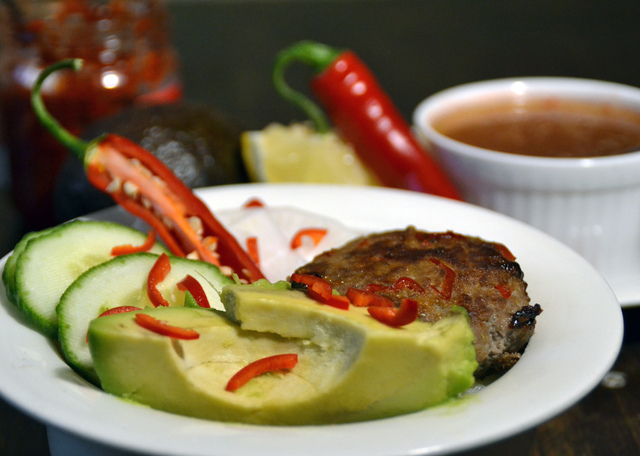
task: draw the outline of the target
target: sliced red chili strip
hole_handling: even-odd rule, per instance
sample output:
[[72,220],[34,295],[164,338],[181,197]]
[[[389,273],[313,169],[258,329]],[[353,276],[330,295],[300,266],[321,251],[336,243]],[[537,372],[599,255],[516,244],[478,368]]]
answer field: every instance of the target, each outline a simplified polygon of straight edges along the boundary
[[134,246],[130,244],[117,246],[113,247],[111,251],[111,256],[116,256],[136,253],[149,251],[154,245],[156,241],[156,232],[151,229],[147,235],[145,242],[139,246]]
[[326,280],[322,279],[318,279],[307,289],[308,291],[309,297],[322,303],[326,303],[332,295],[332,288],[330,284]]
[[495,286],[495,287],[505,299],[507,299],[511,297],[512,291],[507,287],[503,285],[499,284]]
[[260,264],[260,259],[258,245],[258,241],[257,237],[253,236],[252,237],[248,237],[246,240],[247,246],[247,250],[249,254],[252,258],[255,263],[259,266]]
[[[142,310],[140,308],[132,306],[119,306],[117,307],[111,308],[101,313],[97,318],[123,313],[127,313],[129,312]],[[88,331],[86,337],[86,342],[88,342]]]
[[330,286],[328,282],[321,277],[317,277],[313,275],[309,274],[304,274],[292,273],[291,276],[291,281],[293,282],[300,283],[307,286],[307,287],[311,287],[314,283],[319,282],[326,282]]
[[421,294],[425,292],[424,288],[417,282],[413,279],[408,277],[401,277],[394,283],[393,287],[395,290],[399,290],[407,288],[413,291]]
[[366,285],[363,290],[369,292],[375,293],[382,292],[386,292],[399,291],[403,289],[410,289],[416,292],[421,294],[425,291],[423,287],[417,282],[415,280],[408,277],[399,277],[393,285],[389,286],[374,283]]
[[200,307],[207,308],[211,308],[209,301],[205,292],[200,282],[191,275],[187,275],[183,280],[177,283],[178,289],[182,291],[188,291],[192,295],[196,302]]
[[351,287],[347,291],[346,296],[353,305],[357,307],[395,307],[392,301],[375,293]]
[[322,228],[303,228],[296,233],[292,239],[290,245],[291,249],[294,250],[302,246],[304,237],[308,237],[312,239],[314,246],[319,244],[326,235],[329,230]]
[[162,335],[177,339],[189,340],[198,339],[200,334],[197,331],[167,324],[166,322],[159,320],[145,313],[137,313],[135,316],[135,320],[138,325],[146,329],[156,333]]
[[391,287],[380,284],[371,283],[373,284],[371,284],[366,285],[363,289],[363,291],[373,293],[389,291]]
[[257,198],[253,198],[249,200],[242,206],[245,208],[256,208],[265,207],[265,205],[262,201]]
[[515,261],[516,259],[515,255],[504,245],[499,243],[495,243],[493,244],[508,261]]
[[142,310],[140,308],[132,306],[119,306],[107,310],[98,315],[98,319],[100,317],[102,317],[116,314],[125,313]]
[[268,372],[293,369],[298,363],[298,354],[280,354],[259,359],[249,364],[237,372],[229,381],[226,386],[226,390],[232,392],[241,387],[254,378]]
[[322,304],[324,304],[344,310],[348,310],[349,306],[349,300],[338,295],[333,295],[333,288],[329,282],[322,278],[311,275],[293,273],[290,279],[294,282],[303,284],[307,286],[307,293],[310,298]]
[[367,310],[371,316],[380,322],[389,326],[397,327],[404,326],[411,323],[416,320],[418,313],[418,302],[415,300],[406,298],[402,300],[400,307],[389,307],[369,306]]
[[345,296],[338,295],[332,294],[329,298],[324,304],[329,305],[329,306],[343,310],[348,310],[350,306],[350,300]]
[[430,259],[431,262],[437,265],[442,267],[445,271],[445,277],[442,284],[440,289],[439,289],[432,285],[430,285],[431,289],[433,290],[445,300],[449,300],[452,295],[455,279],[455,272],[448,266],[442,262],[436,259]]
[[147,293],[151,302],[155,307],[162,306],[169,306],[169,303],[164,298],[156,286],[163,281],[169,273],[171,269],[170,259],[167,254],[163,253],[158,258],[150,270],[147,281]]

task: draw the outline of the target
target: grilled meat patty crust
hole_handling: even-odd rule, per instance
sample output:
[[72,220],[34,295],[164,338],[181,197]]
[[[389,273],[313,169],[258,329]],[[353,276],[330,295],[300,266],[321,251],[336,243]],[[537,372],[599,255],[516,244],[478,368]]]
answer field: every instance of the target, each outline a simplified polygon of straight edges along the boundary
[[402,230],[373,234],[355,239],[342,247],[325,252],[295,272],[302,274],[309,274],[327,279],[340,294],[345,294],[350,287],[372,291],[384,296],[399,305],[403,298],[412,298],[419,302],[419,320],[434,322],[448,314],[455,305],[463,307],[468,311],[475,336],[475,347],[479,365],[476,375],[481,376],[493,370],[504,371],[515,364],[534,331],[536,317],[542,311],[538,304],[530,305],[522,270],[509,250],[502,245],[451,232],[431,233],[409,228]]

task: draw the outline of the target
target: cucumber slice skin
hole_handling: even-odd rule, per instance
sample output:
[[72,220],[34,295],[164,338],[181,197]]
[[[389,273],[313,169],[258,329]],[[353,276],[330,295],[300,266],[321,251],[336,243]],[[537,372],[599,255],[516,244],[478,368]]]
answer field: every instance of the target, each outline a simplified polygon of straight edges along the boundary
[[[63,355],[68,364],[82,377],[99,387],[99,380],[94,369],[86,337],[90,321],[108,309],[125,305],[143,308],[153,306],[148,298],[146,288],[148,273],[159,256],[148,253],[139,253],[118,257],[98,265],[86,271],[68,287],[61,297],[57,310],[59,324],[58,329],[58,337]],[[172,306],[181,306],[185,304],[185,293],[177,289],[177,283],[189,274],[199,280],[208,296],[211,307],[218,310],[225,309],[220,301],[219,294],[224,286],[234,283],[232,279],[222,274],[218,267],[206,262],[178,257],[170,256],[171,271],[158,288]]]
[[8,300],[17,307],[18,305],[18,300],[16,292],[15,275],[17,260],[26,247],[29,241],[37,237],[49,233],[53,228],[50,228],[39,231],[31,232],[24,235],[22,239],[16,244],[12,253],[5,263],[2,276],[3,284],[4,284]]
[[[56,340],[58,333],[58,323],[56,307],[62,294],[70,284],[86,270],[95,265],[113,258],[110,253],[113,246],[126,244],[139,245],[145,241],[146,235],[130,227],[111,222],[83,220],[74,220],[46,231],[40,235],[31,237],[16,259],[13,283],[9,288],[9,292],[25,320],[45,336]],[[161,244],[157,243],[150,251],[160,253],[169,251]]]

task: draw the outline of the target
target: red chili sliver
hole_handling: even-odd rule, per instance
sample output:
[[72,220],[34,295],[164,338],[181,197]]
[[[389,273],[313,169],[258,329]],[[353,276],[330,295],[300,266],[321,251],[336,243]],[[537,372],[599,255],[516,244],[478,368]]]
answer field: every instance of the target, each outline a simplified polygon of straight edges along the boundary
[[291,277],[292,281],[306,285],[309,297],[320,302],[323,302],[329,299],[332,294],[332,287],[330,283],[324,279],[311,275],[294,273]]
[[455,272],[448,266],[440,261],[436,259],[430,259],[431,262],[437,265],[442,267],[445,271],[445,278],[440,289],[437,289],[435,286],[431,285],[431,288],[444,299],[448,301],[451,297],[455,280]]
[[154,245],[156,240],[156,232],[151,229],[147,235],[145,242],[141,246],[126,245],[122,245],[113,247],[111,251],[111,256],[116,256],[149,251]]
[[513,254],[505,245],[498,243],[494,243],[493,245],[497,248],[504,257],[506,259],[509,261],[515,261],[516,257]]
[[125,313],[142,310],[140,308],[132,306],[119,306],[107,310],[98,315],[98,319],[100,317],[102,317],[116,314]]
[[350,300],[346,296],[336,295],[332,294],[324,304],[343,310],[348,310],[350,305]]
[[318,228],[305,228],[298,231],[294,236],[291,241],[290,246],[293,251],[301,246],[302,246],[304,236],[305,237],[310,237],[313,241],[314,245],[318,245],[327,233],[328,229]]
[[510,289],[503,285],[499,284],[495,286],[495,287],[505,299],[511,298],[510,297],[512,293]]
[[257,237],[253,236],[246,239],[247,249],[248,254],[249,254],[258,267],[260,263],[260,261]]
[[254,378],[265,373],[280,370],[289,370],[296,366],[298,361],[298,354],[280,354],[259,359],[249,364],[236,373],[229,381],[226,386],[226,390],[232,392],[236,390]]
[[404,298],[399,308],[391,307],[369,306],[367,309],[371,316],[380,322],[389,326],[398,327],[406,325],[411,323],[417,319],[418,311],[418,303],[416,300]]
[[178,289],[182,291],[186,291],[190,292],[199,306],[205,308],[209,308],[211,307],[206,294],[200,282],[191,275],[187,275],[182,281],[177,283]]
[[410,289],[415,292],[422,294],[426,290],[417,282],[415,280],[408,277],[401,277],[394,283],[393,288],[396,290],[400,290],[406,288]]
[[161,335],[167,336],[173,338],[187,340],[199,339],[199,333],[192,329],[188,329],[171,325],[157,319],[145,313],[137,313],[135,316],[135,320],[138,325],[146,329]]
[[346,296],[353,305],[357,307],[395,307],[392,301],[384,297],[369,291],[355,288],[349,288],[347,291]]
[[[129,312],[142,310],[140,308],[132,306],[119,306],[117,307],[111,308],[101,313],[97,318],[123,313],[127,313]],[[86,342],[88,342],[88,331],[86,337]]]
[[293,273],[291,277],[291,281],[303,284],[307,286],[307,293],[310,298],[322,304],[324,304],[343,310],[349,310],[349,299],[339,295],[334,295],[332,286],[329,282],[322,278],[311,275]]
[[169,303],[164,298],[157,288],[157,285],[163,281],[169,273],[171,269],[170,259],[167,254],[163,253],[158,258],[150,270],[147,281],[147,293],[150,300],[155,307],[162,306],[169,306]]
[[265,206],[263,202],[257,198],[252,198],[244,204],[243,208],[258,208],[263,207]]
[[396,280],[396,282],[391,286],[386,286],[381,284],[373,283],[366,285],[363,290],[367,292],[375,293],[380,292],[388,292],[399,291],[403,289],[410,289],[415,292],[422,294],[425,290],[419,283],[409,277],[403,276]]

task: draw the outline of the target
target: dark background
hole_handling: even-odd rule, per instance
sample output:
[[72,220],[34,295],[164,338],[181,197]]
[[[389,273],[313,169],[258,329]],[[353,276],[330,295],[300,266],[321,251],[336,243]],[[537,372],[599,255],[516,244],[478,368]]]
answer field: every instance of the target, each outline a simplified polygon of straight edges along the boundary
[[[369,65],[402,112],[409,118],[415,106],[426,96],[453,85],[485,79],[519,76],[569,76],[602,79],[640,86],[640,35],[639,31],[640,2],[614,2],[587,0],[549,0],[533,1],[511,0],[340,0],[238,1],[223,2],[176,2],[171,4],[174,42],[182,61],[182,72],[187,98],[203,101],[221,109],[252,129],[259,129],[274,120],[287,123],[301,118],[301,114],[278,97],[270,81],[271,69],[276,54],[298,40],[311,39],[338,47],[352,48]],[[303,90],[310,72],[292,71],[291,84]]]
[[[640,2],[579,0],[281,0],[170,1],[173,40],[182,63],[181,73],[187,99],[205,103],[220,110],[247,129],[259,129],[274,121],[285,123],[302,119],[302,114],[279,98],[270,81],[271,66],[278,51],[299,40],[308,39],[354,50],[367,63],[404,115],[409,119],[414,108],[425,97],[439,90],[463,83],[486,79],[523,76],[568,76],[600,79],[640,86],[640,21]],[[44,456],[48,453],[45,428],[0,400],[0,455]],[[7,253],[16,243],[15,212],[6,193],[9,178],[4,160],[0,160],[0,255]],[[584,408],[573,408],[566,416],[577,421],[580,430],[594,400],[605,397],[611,402],[611,394],[599,388]],[[587,448],[582,452],[566,451],[562,454],[605,454],[590,451],[589,444],[598,434],[588,431],[576,435],[575,448]],[[290,84],[303,90],[310,75],[305,68],[292,68]],[[539,439],[534,454],[552,454],[545,442],[554,447],[569,437],[558,432],[557,441]],[[592,410],[604,410],[604,404],[597,403]]]

